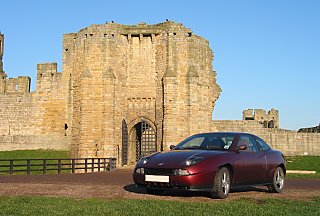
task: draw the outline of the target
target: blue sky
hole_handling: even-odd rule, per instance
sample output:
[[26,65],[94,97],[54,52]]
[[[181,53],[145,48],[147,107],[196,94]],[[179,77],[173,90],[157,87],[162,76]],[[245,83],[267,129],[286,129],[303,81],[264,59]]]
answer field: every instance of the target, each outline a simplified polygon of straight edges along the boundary
[[12,0],[0,2],[0,29],[5,35],[4,69],[10,78],[20,75],[29,75],[32,79],[32,89],[35,85],[36,64],[44,62],[57,62],[61,71],[62,49],[62,37],[64,33],[76,32],[92,24],[101,24],[111,20],[123,24],[135,24],[139,22],[146,22],[150,24],[162,23],[166,19],[182,23],[187,27],[192,29],[194,33],[207,39],[214,53],[213,67],[217,72],[217,81],[222,89],[222,93],[216,105],[213,115],[213,119],[242,119],[242,110],[250,108],[278,109],[280,113],[280,124],[281,128],[294,129],[315,126],[320,123],[320,96],[319,92],[320,74],[320,1],[314,0],[297,1],[281,0],[270,0],[266,1],[252,0],[239,1],[235,0],[181,1],[147,1],[143,0],[135,1],[99,1],[95,0],[85,1],[62,0],[48,1],[23,1]]

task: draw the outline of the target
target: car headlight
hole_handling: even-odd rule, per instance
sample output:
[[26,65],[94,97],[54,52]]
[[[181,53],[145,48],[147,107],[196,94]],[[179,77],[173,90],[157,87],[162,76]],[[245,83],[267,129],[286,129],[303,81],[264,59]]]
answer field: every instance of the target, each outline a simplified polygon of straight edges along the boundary
[[144,174],[144,168],[136,168],[135,173]]
[[205,159],[202,157],[192,157],[188,159],[184,162],[184,165],[189,166],[190,166],[194,165],[203,160]]
[[182,176],[186,176],[191,174],[187,171],[189,170],[183,169],[179,169],[175,170],[175,175]]
[[138,163],[146,164],[148,160],[148,157],[144,157],[140,159]]

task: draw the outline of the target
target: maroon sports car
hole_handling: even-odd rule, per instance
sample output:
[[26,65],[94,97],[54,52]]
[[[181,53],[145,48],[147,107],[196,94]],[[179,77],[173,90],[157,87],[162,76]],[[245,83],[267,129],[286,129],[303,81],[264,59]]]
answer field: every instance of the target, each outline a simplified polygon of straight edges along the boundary
[[159,152],[142,158],[137,164],[134,170],[133,179],[136,185],[145,187],[147,192],[153,194],[159,194],[166,190],[173,189],[177,189],[193,191],[209,191],[213,197],[220,198],[227,198],[231,187],[253,185],[264,185],[268,187],[269,191],[279,193],[283,191],[286,170],[286,166],[284,157],[282,153],[272,149],[260,138],[254,135],[246,133],[218,133],[206,133],[193,135],[176,146],[171,146],[171,151],[165,152]]

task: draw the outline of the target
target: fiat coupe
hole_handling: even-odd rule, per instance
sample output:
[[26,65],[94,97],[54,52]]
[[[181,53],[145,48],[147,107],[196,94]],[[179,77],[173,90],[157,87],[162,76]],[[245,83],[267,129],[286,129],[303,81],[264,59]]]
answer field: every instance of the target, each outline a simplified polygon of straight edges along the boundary
[[211,196],[217,198],[226,198],[232,187],[262,185],[267,186],[270,192],[279,193],[283,192],[286,170],[286,165],[284,157],[281,152],[271,149],[267,143],[257,136],[247,133],[206,133],[193,135],[180,143],[176,146],[170,146],[171,151],[158,152],[144,157],[139,160],[134,169],[133,180],[137,186],[145,187],[146,191],[151,194],[161,194],[163,191],[173,189],[195,191],[205,191],[210,192]]

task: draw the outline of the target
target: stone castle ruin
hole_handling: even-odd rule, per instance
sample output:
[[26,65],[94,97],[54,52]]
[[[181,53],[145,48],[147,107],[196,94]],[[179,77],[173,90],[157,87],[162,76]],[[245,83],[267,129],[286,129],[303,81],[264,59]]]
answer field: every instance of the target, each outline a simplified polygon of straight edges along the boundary
[[279,128],[279,114],[278,110],[272,109],[266,113],[266,111],[262,109],[254,109],[256,110],[250,109],[248,109],[243,111],[243,120],[254,120],[260,122],[262,125],[263,123],[264,128]]
[[120,165],[134,164],[141,156],[157,151],[168,150],[170,145],[176,144],[191,134],[212,131],[243,131],[256,133],[272,145],[288,154],[320,154],[320,148],[316,144],[320,139],[319,134],[298,133],[279,128],[279,113],[274,108],[267,113],[263,110],[245,110],[241,121],[212,121],[212,112],[221,90],[216,81],[216,72],[212,70],[213,53],[207,40],[194,34],[191,30],[178,23],[168,21],[154,25],[143,23],[135,25],[123,25],[112,22],[87,27],[76,33],[64,34],[63,42],[62,72],[57,72],[57,63],[45,63],[37,65],[36,91],[30,92],[30,77],[8,78],[2,67],[2,59],[4,43],[4,35],[0,37],[1,52],[0,71],[0,150],[48,148],[55,149],[71,149],[72,157],[116,157]]

